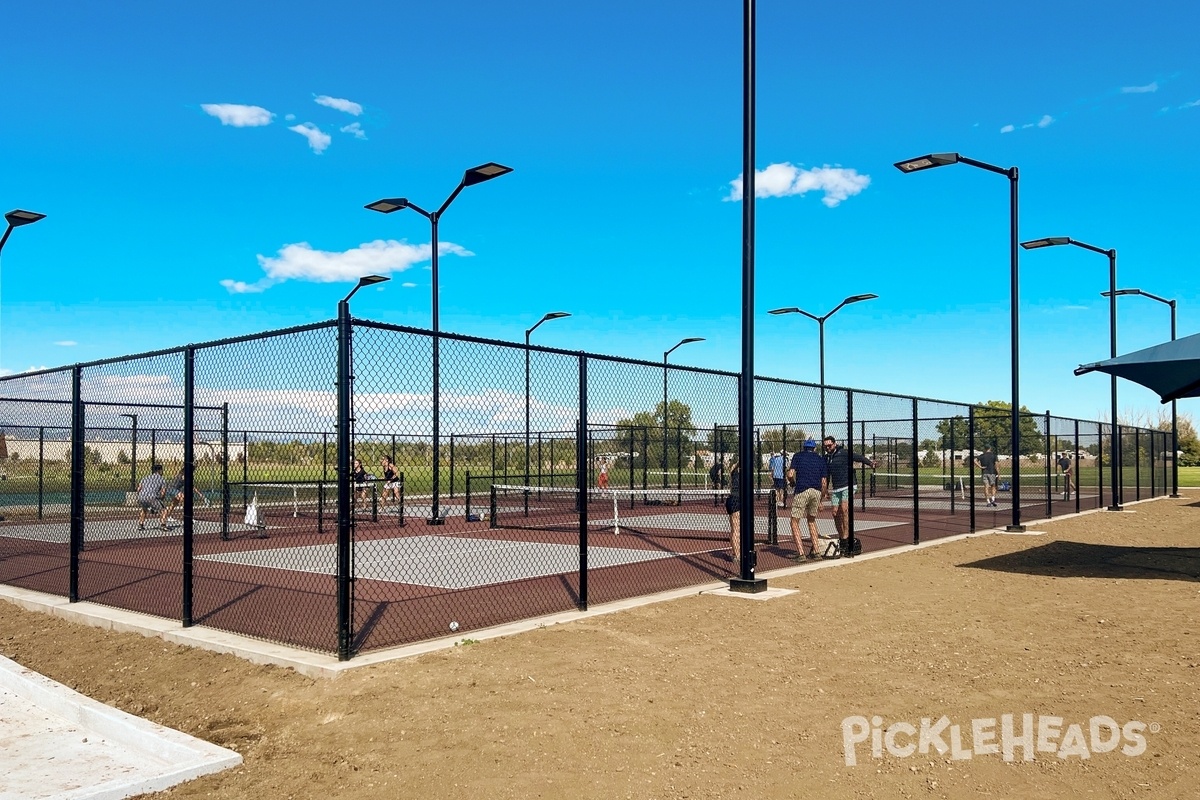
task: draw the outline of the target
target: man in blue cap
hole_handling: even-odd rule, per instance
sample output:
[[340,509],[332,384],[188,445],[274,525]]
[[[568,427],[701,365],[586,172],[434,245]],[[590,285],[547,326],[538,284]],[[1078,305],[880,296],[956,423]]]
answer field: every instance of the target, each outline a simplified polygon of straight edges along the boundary
[[[804,558],[811,560],[820,558],[818,530],[816,520],[822,502],[828,495],[828,466],[825,459],[816,453],[816,441],[810,438],[804,441],[802,450],[793,455],[788,473],[788,481],[794,485],[791,513],[791,528],[796,548],[795,561]],[[803,549],[800,527],[801,517],[806,518],[811,548],[806,555]]]

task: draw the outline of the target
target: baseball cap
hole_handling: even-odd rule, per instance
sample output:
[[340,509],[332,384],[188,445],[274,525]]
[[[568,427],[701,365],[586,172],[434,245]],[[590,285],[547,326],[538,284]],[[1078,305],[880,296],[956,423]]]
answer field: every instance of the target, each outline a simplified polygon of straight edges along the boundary
[[803,444],[804,449],[815,449],[817,445],[816,446],[816,441],[810,438],[805,440]]

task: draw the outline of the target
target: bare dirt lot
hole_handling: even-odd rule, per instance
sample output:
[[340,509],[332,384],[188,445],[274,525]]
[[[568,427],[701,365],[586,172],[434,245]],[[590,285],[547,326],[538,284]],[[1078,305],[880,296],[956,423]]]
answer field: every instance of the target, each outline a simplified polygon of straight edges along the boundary
[[770,586],[798,590],[770,602],[702,595],[491,640],[319,680],[153,639],[87,628],[0,602],[0,653],[105,703],[239,751],[246,759],[240,768],[181,785],[162,798],[544,798],[1022,797],[1195,797],[1200,778],[1200,642],[1200,492],[1180,500],[1161,500],[1036,526],[1041,536],[993,535],[774,578]]

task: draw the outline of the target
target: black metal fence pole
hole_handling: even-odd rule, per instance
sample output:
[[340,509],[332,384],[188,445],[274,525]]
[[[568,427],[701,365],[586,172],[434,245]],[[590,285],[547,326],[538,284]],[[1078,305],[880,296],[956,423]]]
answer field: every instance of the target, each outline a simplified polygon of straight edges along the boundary
[[956,464],[955,445],[955,419],[952,417],[948,419],[949,435],[950,468],[949,475],[950,515],[956,514],[956,499],[957,489],[956,472],[955,468]]
[[[181,623],[183,627],[191,627],[193,623],[193,585],[194,484],[195,437],[196,433],[194,411],[195,363],[195,347],[189,345],[184,352],[183,420],[184,433],[183,452],[183,474],[184,478],[183,495],[182,552],[182,596]],[[222,486],[228,487],[227,474]],[[226,445],[224,463],[228,462]],[[227,443],[228,439],[226,434],[222,439]],[[227,487],[223,495],[228,496]],[[227,426],[222,433],[227,434]]]
[[1134,455],[1135,498],[1135,500],[1140,500],[1141,496],[1140,466],[1141,462],[1141,453],[1139,443],[1139,437],[1140,429],[1134,426],[1133,433]]
[[342,300],[338,307],[337,410],[337,484],[338,488],[336,566],[337,657],[340,661],[348,660],[352,654],[351,605],[351,552],[352,502],[350,474],[350,457],[352,445],[351,427],[351,379],[352,329],[348,301]]
[[44,426],[39,426],[39,440],[38,481],[38,519],[42,519],[44,511],[44,445],[45,441],[44,432]]
[[1053,464],[1053,445],[1051,433],[1051,420],[1050,411],[1048,410],[1044,413],[1045,431],[1045,450],[1044,454],[1046,459],[1045,470],[1046,501],[1047,517],[1053,518],[1053,493],[1056,489],[1052,486]]
[[82,367],[77,366],[72,369],[72,412],[70,478],[70,493],[69,600],[76,603],[79,599],[79,584],[80,554],[83,548],[84,539],[85,463],[84,453],[85,441],[85,407],[81,397]]
[[226,401],[222,406],[222,414],[221,437],[222,447],[221,482],[222,517],[227,520],[229,518],[231,501],[229,479],[229,405]]
[[579,610],[586,610],[588,602],[588,503],[589,480],[587,468],[587,418],[588,405],[587,376],[588,365],[586,354],[580,352],[578,364],[579,396],[578,427],[576,437],[576,484],[579,514]]
[[456,472],[455,449],[455,434],[451,433],[449,436],[449,475],[450,489],[449,494],[451,498],[455,497],[455,476]]
[[911,457],[910,457],[913,482],[912,498],[913,502],[913,544],[919,544],[920,518],[920,481],[919,462],[917,451],[919,436],[919,407],[918,400],[913,397],[912,402]]
[[968,406],[968,442],[967,465],[969,476],[969,528],[973,533],[976,529],[976,503],[975,462],[975,406]]
[[854,495],[858,487],[855,486],[853,456],[854,452],[853,419],[853,391],[847,391],[846,398],[847,440],[847,448],[850,459],[849,465],[851,478],[848,488],[849,496],[847,502],[847,526],[848,532],[847,549],[844,555],[854,556],[856,540],[854,522]]

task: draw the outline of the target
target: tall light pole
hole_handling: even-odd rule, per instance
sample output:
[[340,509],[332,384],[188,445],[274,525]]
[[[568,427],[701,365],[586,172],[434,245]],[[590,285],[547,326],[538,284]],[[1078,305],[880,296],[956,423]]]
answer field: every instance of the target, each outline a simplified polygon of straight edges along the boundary
[[352,365],[352,329],[349,301],[358,290],[366,286],[390,280],[385,276],[369,275],[360,278],[352,291],[338,303],[337,328],[338,357],[337,362],[337,492],[338,496],[336,553],[337,561],[338,660],[348,660],[351,655],[351,535],[352,521],[351,452],[353,441],[351,433],[352,415],[351,373]]
[[[1176,341],[1176,323],[1177,301],[1173,299],[1167,299],[1139,289],[1119,289],[1112,293],[1116,296],[1124,296],[1139,295],[1168,305],[1170,309],[1170,329],[1171,341]],[[1176,499],[1181,496],[1178,491],[1178,438],[1176,401],[1172,399],[1172,485],[1173,489],[1171,497]],[[1102,296],[1110,296],[1106,291]]]
[[124,413],[119,416],[131,419],[131,464],[130,491],[134,493],[137,489],[136,476],[137,452],[136,454],[137,436],[137,426],[138,414]]
[[[1105,294],[1109,298],[1110,358],[1117,358],[1117,308],[1116,293],[1117,253],[1115,249],[1104,249],[1066,237],[1049,237],[1019,243],[1021,247],[1029,250],[1056,246],[1073,245],[1089,251],[1105,255],[1109,262],[1109,292]],[[1114,511],[1122,511],[1121,487],[1123,468],[1122,450],[1118,419],[1118,392],[1116,375],[1112,375],[1110,385],[1111,407],[1112,443],[1111,449],[1113,465],[1111,470],[1112,488],[1112,501],[1107,510]]]
[[663,479],[663,489],[667,488],[668,461],[667,457],[668,431],[668,357],[673,351],[686,344],[691,343],[705,341],[704,337],[686,337],[669,349],[664,352],[663,361],[663,429],[664,433],[662,457]]
[[774,315],[797,313],[817,321],[819,328],[819,380],[821,388],[820,413],[821,435],[824,436],[824,430],[826,413],[825,398],[825,346],[824,327],[825,321],[831,317],[843,307],[850,304],[873,299],[877,299],[878,295],[871,293],[848,296],[834,308],[823,316],[818,316],[797,307],[782,308],[771,310],[767,313]]
[[530,336],[539,326],[548,321],[572,316],[569,312],[548,312],[535,324],[525,331],[525,460],[525,487],[530,485],[530,389]]
[[445,523],[439,511],[440,479],[440,361],[439,287],[438,266],[439,261],[438,226],[441,217],[453,201],[463,189],[512,172],[512,168],[491,162],[466,170],[459,184],[436,211],[428,211],[405,198],[388,198],[366,205],[367,209],[387,214],[407,207],[429,219],[431,227],[432,329],[433,333],[432,348],[432,459],[433,463],[431,513],[428,524],[439,525]]
[[1010,314],[1011,392],[1011,449],[1013,464],[1011,483],[1012,495],[1012,519],[1006,530],[1010,532],[1022,532],[1026,529],[1021,523],[1020,496],[1020,443],[1019,358],[1020,349],[1019,330],[1019,270],[1018,223],[1019,171],[1018,167],[1005,168],[964,157],[957,153],[935,153],[895,163],[900,171],[907,174],[937,167],[960,163],[1005,176],[1010,185]]

